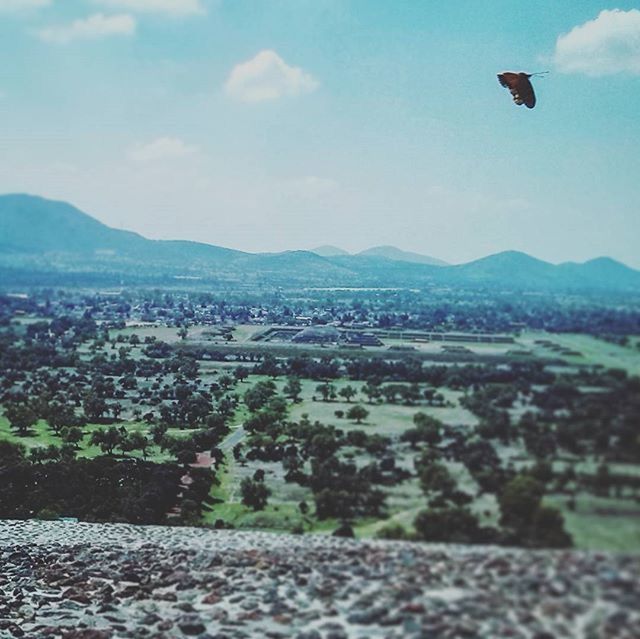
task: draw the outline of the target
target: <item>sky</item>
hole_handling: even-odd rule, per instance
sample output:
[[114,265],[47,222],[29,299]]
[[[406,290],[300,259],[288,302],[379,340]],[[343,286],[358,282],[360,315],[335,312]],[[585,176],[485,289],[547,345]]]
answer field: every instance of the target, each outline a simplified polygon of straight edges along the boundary
[[[0,0],[0,193],[25,192],[70,202],[108,225],[133,230],[151,238],[195,240],[248,251],[278,251],[334,244],[352,252],[387,243],[458,264],[504,250],[521,250],[554,263],[607,255],[640,269],[640,4],[586,0],[269,0]],[[539,101],[534,110],[516,106],[495,76],[505,70],[550,73],[532,78]]]

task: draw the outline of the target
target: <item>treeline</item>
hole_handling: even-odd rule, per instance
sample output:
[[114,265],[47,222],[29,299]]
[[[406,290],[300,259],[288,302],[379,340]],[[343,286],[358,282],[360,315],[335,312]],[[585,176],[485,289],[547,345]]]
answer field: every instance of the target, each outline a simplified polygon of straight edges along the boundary
[[564,295],[548,293],[538,296],[527,296],[490,290],[448,289],[444,291],[430,290],[428,296],[422,291],[323,291],[314,294],[311,290],[281,292],[256,290],[243,293],[235,286],[235,290],[220,290],[216,292],[190,291],[152,291],[136,288],[108,298],[98,293],[88,294],[72,291],[41,291],[31,298],[24,299],[0,295],[0,326],[9,323],[16,312],[52,317],[72,311],[85,313],[88,318],[101,316],[105,306],[110,310],[105,316],[114,327],[128,320],[152,321],[165,320],[167,325],[195,324],[203,317],[206,323],[227,321],[245,323],[258,320],[274,324],[295,325],[299,316],[309,317],[315,325],[336,322],[344,324],[363,323],[372,328],[407,330],[452,331],[487,333],[511,332],[519,327],[554,332],[572,332],[611,336],[640,334],[640,316],[636,300],[618,295]]
[[338,379],[345,376],[353,380],[370,381],[375,383],[394,382],[424,383],[436,387],[448,387],[454,389],[464,389],[475,385],[491,383],[512,384],[548,384],[553,382],[555,375],[544,368],[543,363],[531,362],[513,362],[502,367],[486,365],[460,364],[452,365],[429,365],[419,359],[409,357],[401,359],[390,359],[383,357],[331,357],[315,358],[307,356],[297,356],[279,359],[266,354],[259,363],[254,364],[252,372],[273,377],[290,376],[317,380]]
[[[461,399],[461,404],[480,418],[479,432],[484,438],[500,440],[504,445],[521,438],[528,453],[539,459],[548,459],[563,451],[579,457],[594,456],[610,461],[640,463],[640,378],[627,376],[625,371],[613,371],[601,372],[597,377],[588,374],[586,378],[603,384],[587,390],[580,390],[579,379],[558,379],[543,388],[534,389],[530,386],[493,383],[476,387]],[[509,411],[516,400],[527,408],[513,424]]]
[[213,473],[204,469],[190,469],[191,482],[187,487],[181,486],[181,478],[185,472],[184,468],[174,464],[156,464],[140,460],[99,457],[91,460],[69,458],[57,461],[31,463],[25,456],[23,447],[0,440],[0,518],[14,519],[72,517],[85,521],[104,522],[124,522],[142,524],[166,524],[168,513],[176,506],[186,506],[187,515],[202,509],[213,480]]

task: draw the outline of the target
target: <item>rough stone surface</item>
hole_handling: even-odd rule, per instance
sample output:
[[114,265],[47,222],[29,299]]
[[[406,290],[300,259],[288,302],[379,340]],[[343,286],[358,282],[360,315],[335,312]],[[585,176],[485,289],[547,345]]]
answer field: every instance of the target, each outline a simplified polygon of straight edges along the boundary
[[501,637],[539,639],[579,637],[587,639],[640,639],[640,558],[601,553],[528,551],[487,547],[470,547],[353,540],[321,536],[294,536],[249,532],[62,522],[0,521],[0,638],[55,639],[179,639],[185,637],[239,639],[257,637],[312,639],[365,638],[474,638]]

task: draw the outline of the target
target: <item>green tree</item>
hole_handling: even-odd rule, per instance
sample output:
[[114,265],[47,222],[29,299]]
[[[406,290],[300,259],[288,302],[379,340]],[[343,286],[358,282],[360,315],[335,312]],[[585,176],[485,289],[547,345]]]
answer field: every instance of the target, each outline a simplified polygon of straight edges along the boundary
[[384,396],[387,403],[396,403],[397,388],[397,384],[389,384],[389,385],[382,387],[381,390],[382,395]]
[[237,381],[242,383],[248,378],[249,374],[249,370],[244,366],[237,366],[234,371],[234,376]]
[[571,535],[567,533],[564,527],[564,518],[558,509],[552,507],[542,506],[536,511],[533,521],[531,536],[534,541],[534,546],[545,548],[565,548],[570,547],[574,544]]
[[594,479],[594,486],[596,494],[603,496],[609,496],[612,480],[609,468],[605,463],[601,463],[598,467]]
[[421,440],[421,436],[419,430],[416,428],[409,428],[404,431],[400,436],[400,440],[404,442],[408,442],[413,449],[417,449],[417,445]]
[[114,402],[114,403],[108,405],[108,409],[112,414],[113,416],[115,421],[119,421],[118,420],[123,409],[122,405],[118,402]]
[[414,524],[416,531],[422,540],[432,542],[459,543],[467,544],[472,543],[478,543],[484,541],[484,536],[480,527],[477,517],[466,508],[456,507],[445,507],[421,511],[416,517]]
[[218,377],[218,383],[225,391],[233,385],[236,378],[231,376],[232,375],[224,374]]
[[100,420],[105,412],[108,410],[107,404],[103,398],[98,396],[92,391],[88,391],[84,398],[83,405],[83,409],[87,419],[89,421],[95,422]]
[[299,401],[300,395],[302,391],[302,384],[298,378],[293,377],[288,379],[287,383],[284,387],[283,390],[284,395],[296,403]]
[[134,431],[129,433],[127,438],[128,440],[128,446],[130,450],[140,450],[145,460],[147,456],[147,450],[150,444],[148,438],[139,431]]
[[516,529],[525,528],[531,521],[534,514],[540,505],[544,490],[543,484],[529,475],[518,475],[505,486],[498,499],[501,512],[501,517],[500,521],[502,525]]
[[308,449],[311,456],[321,459],[326,459],[332,457],[334,453],[339,449],[340,445],[333,432],[326,431],[324,432],[319,432],[313,435],[309,444]]
[[369,399],[369,403],[373,403],[373,400],[379,398],[381,395],[381,391],[379,385],[375,384],[371,382],[368,382],[362,387],[361,392]]
[[251,388],[245,391],[244,396],[244,402],[250,411],[254,412],[264,407],[270,398],[275,394],[276,390],[275,384],[271,381],[260,381]]
[[73,407],[59,402],[52,402],[49,406],[44,416],[48,424],[57,435],[60,435],[62,428],[68,426],[76,425],[79,421],[75,414]]
[[136,376],[130,374],[122,377],[119,382],[123,389],[128,390],[132,390],[138,387]]
[[112,455],[115,448],[120,446],[122,442],[122,436],[119,430],[115,427],[111,427],[106,430],[101,428],[97,429],[91,433],[90,444],[99,446],[102,452],[106,453],[108,455]]
[[325,402],[329,401],[329,399],[334,398],[336,394],[334,385],[326,382],[317,386],[316,387],[315,391],[320,394]]
[[351,407],[347,412],[347,418],[355,421],[359,424],[368,417],[369,411],[359,404]]
[[419,387],[415,384],[411,384],[409,385],[403,385],[401,389],[400,388],[400,393],[405,404],[411,405],[420,400],[420,394]]
[[431,406],[434,404],[435,397],[436,395],[437,389],[428,387],[423,391],[423,395],[428,404]]
[[432,446],[437,445],[441,440],[441,433],[444,425],[441,421],[433,417],[422,412],[419,412],[414,415],[413,420],[419,435],[420,440]]
[[178,448],[174,454],[177,462],[186,468],[191,464],[196,462],[197,458],[197,455],[195,451],[189,448]]
[[452,495],[456,488],[456,482],[445,465],[435,462],[423,467],[419,476],[421,488],[426,495],[431,496],[438,496],[444,499],[448,499]]
[[39,446],[32,448],[29,452],[29,462],[36,464],[41,464],[44,462],[49,460],[48,450],[44,447]]
[[17,431],[19,436],[27,436],[31,427],[37,422],[38,418],[35,412],[30,406],[26,404],[10,403],[5,407],[4,412],[5,416],[13,428]]
[[541,501],[544,493],[544,487],[542,483],[528,475],[519,475],[507,484],[499,497],[499,503],[501,511],[501,523],[506,529],[506,542],[515,543],[530,547],[568,547],[572,545],[571,536],[564,530],[564,519],[557,509],[542,505]]
[[283,397],[279,396],[274,396],[268,401],[267,405],[267,409],[275,414],[281,419],[286,415],[288,407],[286,401]]
[[152,426],[149,430],[152,440],[156,445],[160,445],[163,439],[166,435],[168,430],[168,425],[164,423],[160,423]]
[[354,397],[357,393],[356,389],[351,386],[352,385],[348,385],[338,390],[338,394],[342,397],[348,402],[350,402],[352,397]]
[[83,438],[83,433],[82,429],[76,426],[65,426],[61,431],[61,436],[64,442],[72,445],[77,448],[79,443]]
[[25,460],[26,453],[26,449],[24,445],[20,443],[14,443],[4,440],[0,440],[0,466],[7,465],[15,465]]
[[256,481],[246,476],[241,483],[241,489],[242,503],[246,506],[251,508],[255,511],[262,510],[266,507],[271,492],[263,481]]

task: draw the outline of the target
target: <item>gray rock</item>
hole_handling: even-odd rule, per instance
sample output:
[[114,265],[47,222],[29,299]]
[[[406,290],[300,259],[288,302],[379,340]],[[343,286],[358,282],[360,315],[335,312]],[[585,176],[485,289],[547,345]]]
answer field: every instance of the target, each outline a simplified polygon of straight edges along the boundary
[[198,635],[206,631],[206,627],[198,615],[184,615],[177,620],[177,624],[182,633],[189,636]]

